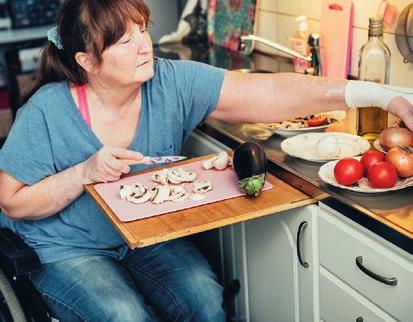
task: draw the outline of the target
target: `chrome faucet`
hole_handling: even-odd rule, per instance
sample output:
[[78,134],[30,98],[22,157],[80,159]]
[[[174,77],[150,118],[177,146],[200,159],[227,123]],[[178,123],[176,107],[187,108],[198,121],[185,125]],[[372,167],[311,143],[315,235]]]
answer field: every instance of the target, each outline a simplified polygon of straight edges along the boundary
[[311,67],[306,70],[306,73],[318,76],[322,76],[321,61],[319,41],[319,34],[311,34],[309,38],[310,52],[311,53],[309,56],[305,56],[296,51],[270,40],[254,35],[245,35],[240,37],[240,51],[244,54],[248,55],[252,53],[255,47],[255,42],[262,43],[274,49],[279,50],[290,55],[310,62]]

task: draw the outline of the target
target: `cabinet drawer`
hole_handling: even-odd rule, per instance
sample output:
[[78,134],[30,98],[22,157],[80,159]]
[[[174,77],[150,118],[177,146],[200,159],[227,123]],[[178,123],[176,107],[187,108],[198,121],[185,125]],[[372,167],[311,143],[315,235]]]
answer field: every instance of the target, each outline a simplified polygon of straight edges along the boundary
[[323,268],[320,268],[320,317],[323,321],[328,322],[385,322],[396,321],[370,302]]
[[[361,231],[332,214],[320,209],[319,224],[319,256],[320,264],[382,309],[401,321],[411,321],[413,314],[413,305],[411,305],[411,292],[413,288],[413,260],[402,256]],[[373,278],[368,273],[366,269],[378,275],[376,277],[394,278],[398,281],[396,285],[388,285]],[[362,257],[362,261],[357,266],[356,259]]]

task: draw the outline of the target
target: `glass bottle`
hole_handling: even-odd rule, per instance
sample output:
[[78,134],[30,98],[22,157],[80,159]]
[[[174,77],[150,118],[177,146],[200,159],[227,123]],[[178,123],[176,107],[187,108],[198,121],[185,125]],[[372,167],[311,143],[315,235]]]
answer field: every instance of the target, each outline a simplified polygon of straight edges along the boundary
[[[388,84],[389,83],[390,65],[391,54],[389,49],[383,41],[383,19],[380,17],[373,17],[369,19],[369,32],[368,41],[362,47],[360,51],[359,62],[359,72],[358,76],[359,80]],[[357,134],[365,138],[370,141],[377,139],[379,135],[388,125],[388,113],[378,107],[362,107],[357,110]]]

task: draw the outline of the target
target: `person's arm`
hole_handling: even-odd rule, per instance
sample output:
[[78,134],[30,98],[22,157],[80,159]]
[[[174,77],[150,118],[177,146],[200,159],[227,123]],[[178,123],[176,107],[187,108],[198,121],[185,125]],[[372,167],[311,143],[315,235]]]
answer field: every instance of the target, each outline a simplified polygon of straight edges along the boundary
[[33,185],[27,185],[17,180],[5,172],[0,170],[0,207],[6,216],[14,220],[41,219],[46,218],[55,214],[70,204],[84,192],[84,184],[99,182],[117,181],[122,174],[130,172],[130,167],[124,162],[118,160],[118,158],[135,159],[139,162],[143,156],[139,153],[123,149],[111,147],[104,147],[89,159],[70,168],[41,180]]
[[380,84],[342,80],[331,80],[324,78],[290,73],[268,74],[245,74],[234,72],[227,72],[225,78],[220,98],[217,106],[211,117],[230,122],[276,122],[290,119],[297,116],[304,116],[316,113],[368,106],[377,106],[385,109],[401,118],[405,123],[407,127],[413,130],[413,107],[408,101],[398,96],[405,96],[403,92],[399,92],[384,87]]

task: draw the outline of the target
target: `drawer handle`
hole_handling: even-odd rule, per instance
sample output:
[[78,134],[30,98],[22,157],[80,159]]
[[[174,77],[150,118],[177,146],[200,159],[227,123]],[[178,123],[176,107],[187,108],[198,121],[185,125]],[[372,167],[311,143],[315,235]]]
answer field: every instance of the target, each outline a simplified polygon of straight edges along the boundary
[[308,227],[308,223],[306,220],[299,225],[297,236],[297,253],[298,259],[300,263],[304,268],[308,268],[309,267],[309,263],[305,262],[302,257],[301,252],[301,237],[304,230],[304,229]]
[[388,278],[389,277],[384,277],[373,272],[367,268],[363,265],[363,258],[362,256],[358,256],[356,259],[356,264],[361,271],[370,277],[378,281],[387,285],[393,285],[391,286],[397,285],[398,281],[396,277]]

